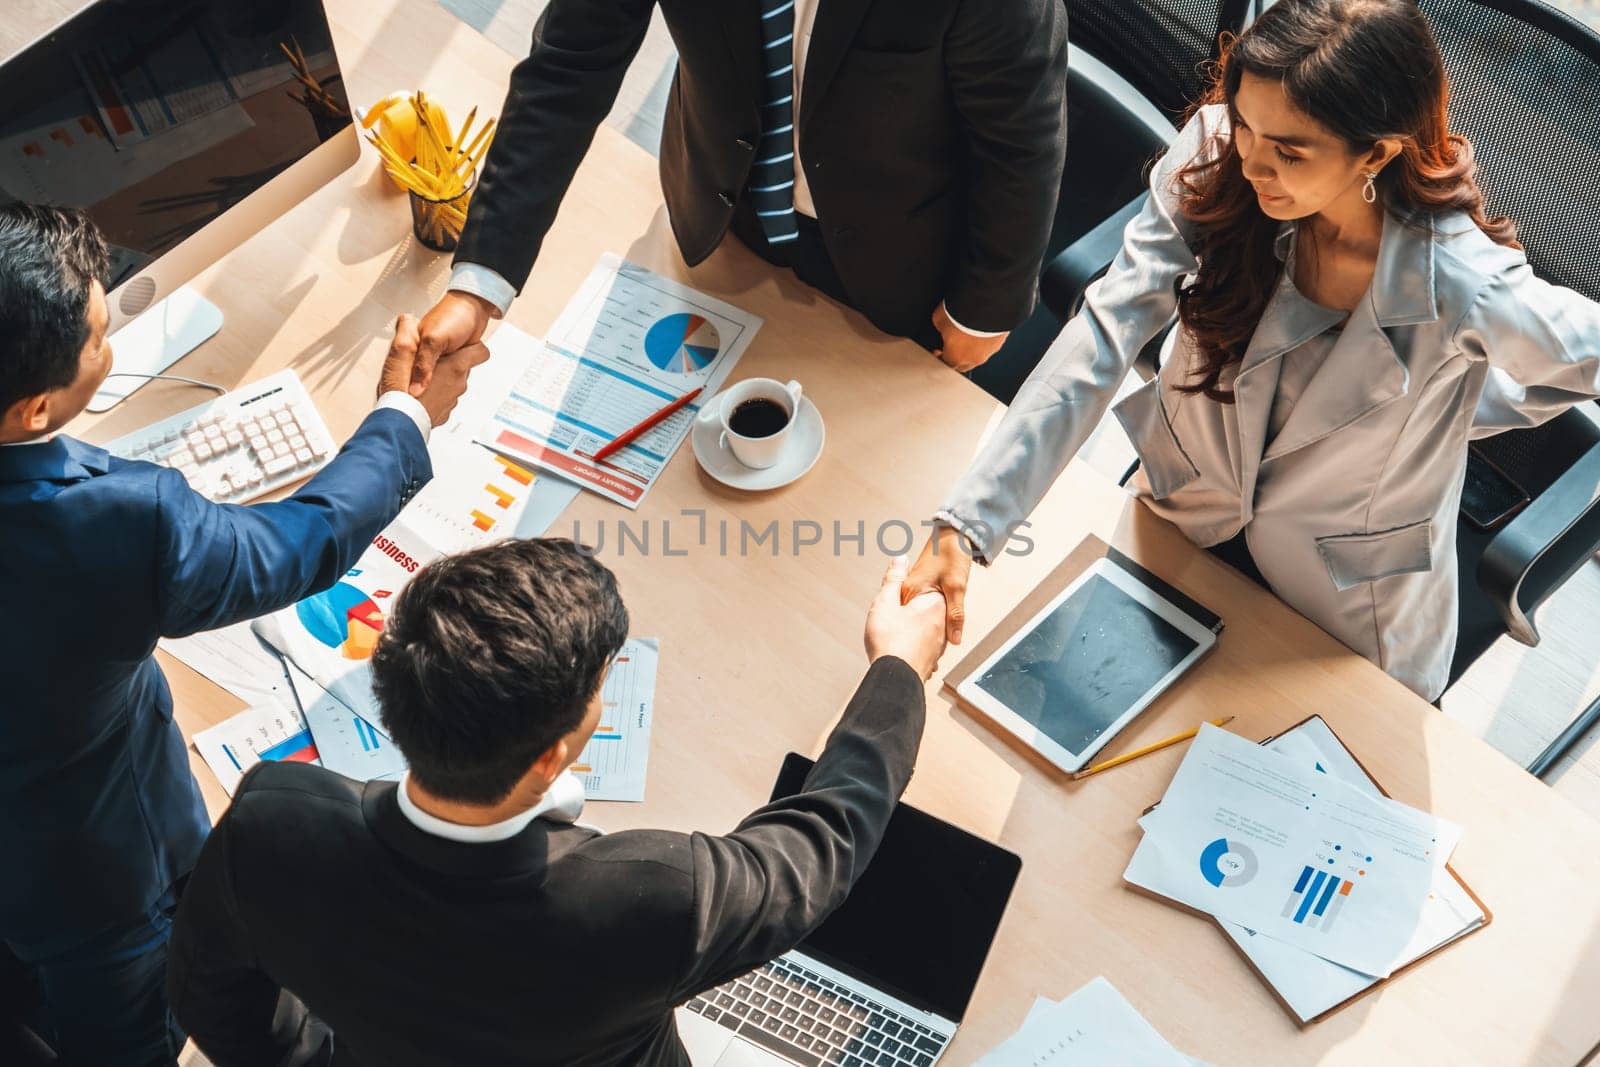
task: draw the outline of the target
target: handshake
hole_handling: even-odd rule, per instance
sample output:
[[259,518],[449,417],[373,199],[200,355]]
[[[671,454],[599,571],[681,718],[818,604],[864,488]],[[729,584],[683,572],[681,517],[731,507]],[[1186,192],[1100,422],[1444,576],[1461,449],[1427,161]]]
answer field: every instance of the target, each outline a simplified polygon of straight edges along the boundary
[[465,391],[470,370],[490,358],[488,348],[480,342],[491,316],[491,304],[477,296],[450,290],[420,321],[405,313],[396,320],[394,337],[382,371],[377,392],[404,391],[421,402],[435,428],[444,424]]
[[[488,359],[489,351],[480,341],[491,317],[492,305],[476,295],[451,290],[419,321],[408,313],[398,317],[378,392],[403,391],[420,400],[435,427],[444,425],[465,390],[470,370]],[[932,675],[948,641],[958,643],[967,560],[951,536],[944,559],[927,551],[909,575],[905,558],[892,560],[869,612],[864,637],[869,660],[891,655],[904,660],[926,680]]]

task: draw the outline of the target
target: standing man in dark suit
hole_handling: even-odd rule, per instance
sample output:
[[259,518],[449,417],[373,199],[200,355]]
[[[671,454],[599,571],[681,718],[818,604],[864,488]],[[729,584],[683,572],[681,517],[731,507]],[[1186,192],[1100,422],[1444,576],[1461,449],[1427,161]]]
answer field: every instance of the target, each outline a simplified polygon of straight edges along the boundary
[[109,371],[106,244],[91,222],[79,213],[19,204],[0,208],[0,817],[0,945],[30,969],[43,996],[48,1036],[67,1065],[126,1067],[173,1064],[184,1040],[166,1007],[166,947],[177,884],[193,869],[209,823],[173,713],[172,697],[153,653],[158,637],[188,635],[276,610],[332,583],[431,475],[425,437],[454,408],[469,366],[488,357],[480,345],[444,361],[419,400],[407,395],[417,324],[404,317],[383,373],[378,406],[325,471],[288,500],[248,508],[214,504],[192,491],[177,471],[121,459],[56,432],[84,408]]
[[566,771],[600,722],[602,676],[627,636],[628,618],[610,570],[566,540],[511,541],[435,562],[418,574],[399,597],[371,664],[384,722],[410,766],[403,781],[358,783],[312,765],[262,764],[248,773],[205,849],[183,900],[173,937],[172,995],[175,1014],[217,1066],[327,1064],[343,1067],[455,1067],[463,1064],[656,1067],[689,1063],[675,1027],[673,1007],[794,947],[842,902],[871,859],[911,772],[924,724],[924,684],[943,650],[943,600],[936,593],[900,605],[904,559],[892,565],[866,619],[868,669],[800,794],[762,807],[726,836],[644,829],[603,835],[551,810]]
[[[692,266],[709,257],[730,227],[752,249],[828,295],[857,308],[885,332],[914,338],[962,372],[985,362],[1029,314],[1059,193],[1066,141],[1067,12],[1063,0],[659,0],[678,55],[661,145],[661,173],[670,220],[684,258]],[[566,190],[647,31],[655,0],[552,0],[535,29],[530,56],[514,69],[497,135],[459,245],[449,291],[423,319],[417,387],[425,382],[433,358],[480,338],[490,318],[502,315],[525,283]]]

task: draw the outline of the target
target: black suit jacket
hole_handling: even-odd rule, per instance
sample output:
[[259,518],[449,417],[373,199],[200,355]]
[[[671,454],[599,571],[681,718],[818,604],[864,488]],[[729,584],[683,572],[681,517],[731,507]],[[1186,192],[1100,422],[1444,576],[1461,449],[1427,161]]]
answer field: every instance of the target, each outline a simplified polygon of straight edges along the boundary
[[687,1065],[671,1012],[674,1006],[793,947],[840,904],[875,852],[895,803],[909,780],[924,721],[923,682],[905,662],[887,657],[872,665],[799,795],[757,810],[726,837],[663,831],[598,832],[539,820],[506,842],[468,845],[418,830],[399,810],[393,782],[362,785],[313,766],[264,762],[251,770],[208,842],[181,902],[171,942],[170,989],[174,1014],[218,1067],[318,1063],[355,1067],[535,1065]]
[[[923,330],[941,298],[959,322],[975,330],[1009,330],[1029,315],[1059,193],[1066,141],[1067,16],[1063,0],[819,0],[798,115],[802,159],[833,263],[854,304],[884,330],[903,335]],[[455,259],[491,267],[520,291],[569,183],[646,32],[655,0],[552,0],[535,30],[530,56],[515,67],[496,136]],[[670,93],[660,154],[662,179],[673,230],[688,264],[703,261],[722,240],[753,161],[760,130],[760,0],[659,0],[680,58]]]

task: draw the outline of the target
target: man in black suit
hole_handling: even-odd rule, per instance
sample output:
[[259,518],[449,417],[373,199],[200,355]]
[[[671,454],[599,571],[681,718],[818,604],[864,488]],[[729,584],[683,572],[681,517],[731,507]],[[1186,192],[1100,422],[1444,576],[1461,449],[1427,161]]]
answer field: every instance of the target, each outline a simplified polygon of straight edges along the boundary
[[[1030,313],[1060,187],[1066,140],[1067,15],[1063,0],[659,0],[678,55],[661,145],[661,173],[670,220],[684,258],[692,266],[709,257],[730,227],[751,248],[825,293],[862,311],[884,331],[916,339],[963,372],[984,362]],[[455,257],[450,290],[423,320],[418,387],[426,381],[432,359],[478,339],[524,285],[558,206],[646,33],[655,0],[552,0],[534,31],[531,53],[513,72],[499,127]]]
[[566,540],[509,541],[433,563],[401,593],[371,664],[385,724],[411,766],[403,781],[361,784],[304,764],[264,763],[251,770],[207,844],[181,903],[172,939],[171,992],[174,1013],[217,1067],[260,1064],[411,1065],[687,1065],[672,1008],[794,947],[841,903],[872,857],[910,775],[924,723],[924,685],[944,648],[943,603],[937,593],[900,605],[904,560],[893,563],[866,619],[866,646],[871,665],[800,794],[757,810],[727,836],[643,830],[606,834],[571,823],[576,813],[561,796],[569,767],[599,723],[602,676],[627,636],[628,619],[611,572]]

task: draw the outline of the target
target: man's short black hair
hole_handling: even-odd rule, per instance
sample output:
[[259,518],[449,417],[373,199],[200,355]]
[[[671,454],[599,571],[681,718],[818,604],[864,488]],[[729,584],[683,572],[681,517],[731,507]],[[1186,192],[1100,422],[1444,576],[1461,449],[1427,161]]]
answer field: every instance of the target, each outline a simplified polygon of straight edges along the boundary
[[629,622],[613,573],[569,539],[511,540],[436,561],[419,572],[397,598],[370,664],[384,725],[409,764],[411,776],[432,795],[458,802],[490,804],[503,800],[541,754],[577,727],[609,664],[627,638]]
[[109,270],[108,250],[99,229],[81,211],[19,203],[0,207],[0,414],[20,400],[67,387],[77,379],[82,352],[89,339],[88,307],[93,280],[105,284]]

